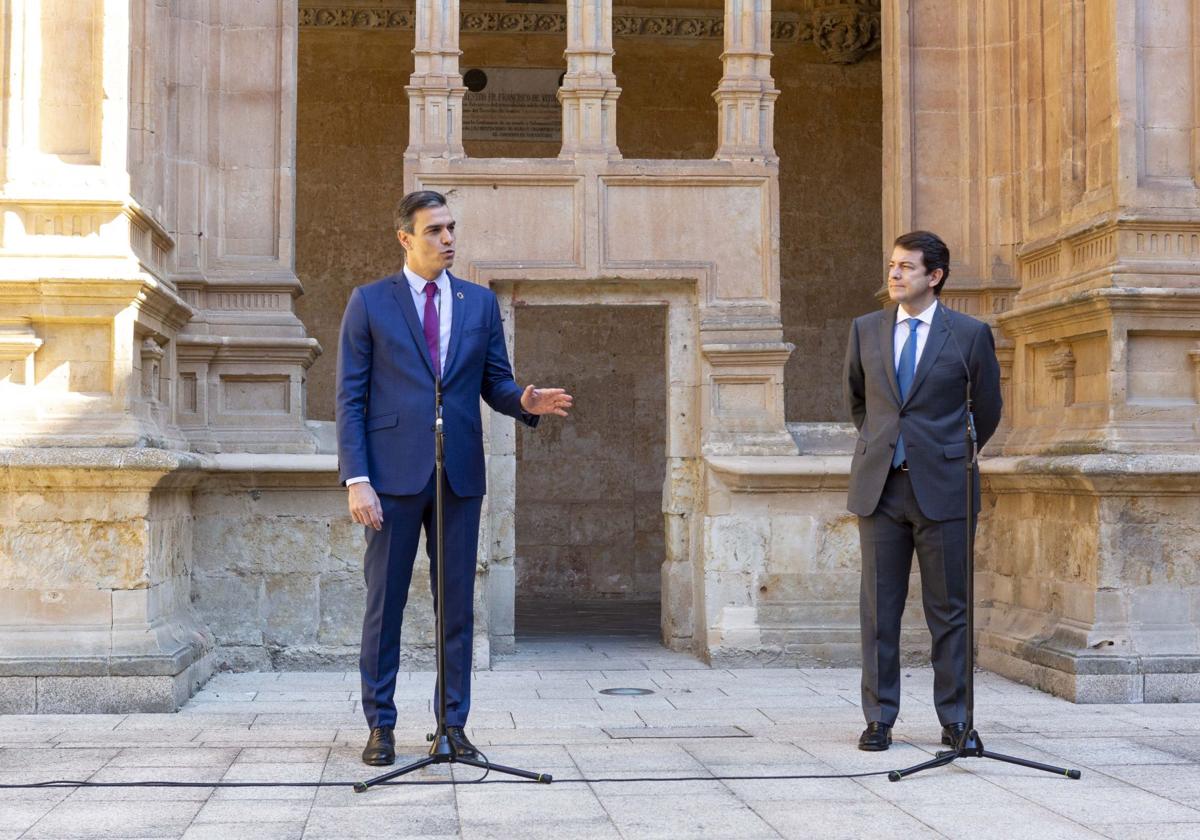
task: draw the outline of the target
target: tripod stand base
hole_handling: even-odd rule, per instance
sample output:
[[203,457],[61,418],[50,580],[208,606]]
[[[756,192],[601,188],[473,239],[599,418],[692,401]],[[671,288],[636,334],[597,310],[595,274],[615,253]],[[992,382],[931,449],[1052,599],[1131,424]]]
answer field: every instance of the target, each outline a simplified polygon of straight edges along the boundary
[[491,771],[503,773],[543,784],[550,784],[554,780],[551,774],[532,772],[454,754],[444,730],[429,737],[432,742],[429,755],[394,770],[365,781],[354,783],[353,790],[357,793],[366,792],[369,788],[428,766],[440,764],[463,764]]
[[972,729],[965,732],[962,739],[953,750],[938,752],[933,759],[904,769],[891,771],[888,775],[889,781],[896,782],[908,776],[925,770],[948,765],[960,758],[985,758],[1030,768],[1072,779],[1081,779],[1081,772],[1076,769],[1068,769],[990,751],[985,749],[976,731]]

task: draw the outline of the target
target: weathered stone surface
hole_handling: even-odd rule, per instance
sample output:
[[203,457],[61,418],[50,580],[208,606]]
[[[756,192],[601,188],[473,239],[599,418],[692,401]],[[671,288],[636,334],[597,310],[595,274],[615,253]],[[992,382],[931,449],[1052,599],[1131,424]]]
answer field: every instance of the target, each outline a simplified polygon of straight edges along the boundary
[[262,617],[263,583],[260,577],[232,574],[228,576],[216,576],[198,573],[192,579],[192,600],[198,612],[212,629],[218,643],[224,646],[261,645],[263,641]]
[[515,522],[518,586],[522,597],[643,599],[658,597],[663,556],[661,511],[665,465],[665,399],[664,320],[661,308],[537,306],[517,310],[515,367],[531,382],[567,384],[577,403],[568,422],[544,421],[537,430],[518,429]]
[[42,714],[87,713],[167,712],[176,710],[191,692],[185,692],[180,699],[175,677],[48,677],[37,677],[37,711]]
[[331,575],[320,578],[320,616],[318,640],[321,644],[356,646],[361,638],[362,619],[365,608],[365,586],[360,576],[343,579]]
[[265,623],[264,642],[272,646],[301,646],[311,644],[316,638],[320,619],[319,602],[319,577],[314,574],[299,574],[289,573],[264,575],[264,619]]
[[37,712],[37,702],[36,677],[0,677],[0,714],[31,714]]

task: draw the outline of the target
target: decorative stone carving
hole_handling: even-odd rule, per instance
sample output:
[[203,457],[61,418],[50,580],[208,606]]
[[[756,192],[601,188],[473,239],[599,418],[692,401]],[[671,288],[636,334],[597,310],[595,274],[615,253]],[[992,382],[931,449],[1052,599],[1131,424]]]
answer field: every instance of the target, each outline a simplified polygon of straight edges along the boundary
[[34,382],[34,359],[36,351],[42,346],[43,342],[37,335],[28,318],[9,321],[0,321],[0,384],[9,384],[25,386],[32,386]]
[[499,11],[495,10],[465,11],[461,17],[460,32],[477,33],[520,34],[531,33],[563,33],[567,31],[567,16],[561,13]]
[[[770,22],[771,41],[794,43],[812,41],[833,63],[854,63],[879,46],[880,20],[880,0],[807,0],[798,12],[775,13]],[[648,10],[623,8],[614,10],[611,29],[614,36],[680,39],[719,39],[725,36],[725,22],[721,12],[704,10]],[[567,13],[547,10],[543,7],[481,6],[474,5],[460,16],[460,32],[474,34],[566,34]],[[413,13],[409,9],[365,8],[349,6],[310,6],[299,9],[299,26],[307,28],[401,29],[410,31],[415,26]]]
[[143,340],[141,348],[141,362],[142,396],[149,401],[156,402],[160,400],[160,389],[162,362],[165,354],[164,348],[153,338],[149,337]]
[[1063,407],[1070,407],[1075,401],[1075,374],[1076,361],[1069,344],[1065,344],[1047,360],[1047,369],[1052,379],[1061,383],[1062,401]]
[[880,15],[879,0],[853,0],[849,2],[823,3],[813,10],[810,38],[831,62],[839,64],[850,64],[858,62],[869,52],[879,48],[880,40]]
[[1194,398],[1197,403],[1200,403],[1200,343],[1195,348],[1188,353],[1189,358],[1193,366],[1193,388]]
[[665,15],[618,14],[614,18],[614,35],[625,37],[708,38],[719,38],[723,36],[723,20],[717,15],[702,13],[696,14],[676,13]]
[[413,29],[413,16],[411,9],[375,9],[324,7],[301,7],[299,11],[299,23],[300,27],[323,28],[394,29]]

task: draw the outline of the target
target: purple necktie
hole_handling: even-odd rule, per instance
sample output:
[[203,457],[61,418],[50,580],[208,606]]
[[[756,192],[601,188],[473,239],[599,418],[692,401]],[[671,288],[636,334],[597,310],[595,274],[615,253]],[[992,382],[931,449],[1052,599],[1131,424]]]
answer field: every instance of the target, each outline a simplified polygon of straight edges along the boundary
[[423,325],[424,336],[436,376],[441,377],[439,351],[440,336],[439,317],[435,301],[435,296],[438,290],[437,284],[431,281],[427,283],[424,290],[426,297]]

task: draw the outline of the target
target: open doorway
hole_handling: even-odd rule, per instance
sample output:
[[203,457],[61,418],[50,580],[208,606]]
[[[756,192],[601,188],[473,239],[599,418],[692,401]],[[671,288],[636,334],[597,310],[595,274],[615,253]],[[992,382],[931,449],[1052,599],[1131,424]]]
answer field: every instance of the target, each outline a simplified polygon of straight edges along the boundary
[[661,306],[544,306],[517,307],[515,329],[515,363],[521,382],[565,386],[575,397],[575,408],[569,420],[547,424],[535,431],[519,427],[516,443],[515,569],[516,575],[515,630],[517,640],[570,635],[658,637],[661,618],[661,568],[665,557],[662,500],[666,461],[666,308]]

